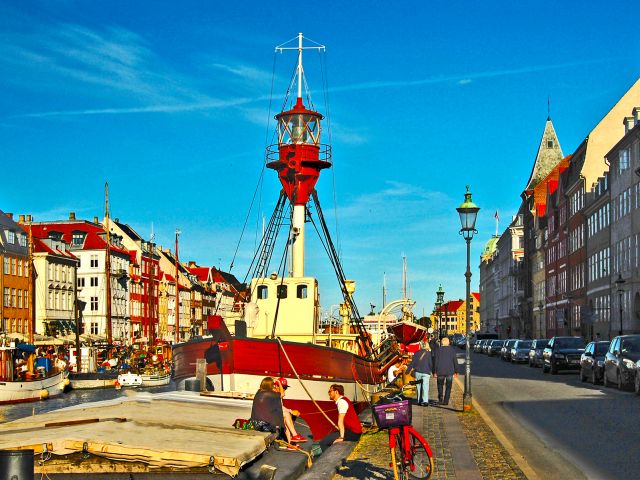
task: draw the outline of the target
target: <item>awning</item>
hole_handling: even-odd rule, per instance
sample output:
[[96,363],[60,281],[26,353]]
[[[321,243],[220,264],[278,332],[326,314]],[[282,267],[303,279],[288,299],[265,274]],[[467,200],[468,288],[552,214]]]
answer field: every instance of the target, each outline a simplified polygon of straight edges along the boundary
[[76,324],[74,320],[49,320],[48,322],[50,326],[54,326],[59,330],[69,330],[73,332],[77,331],[76,330]]

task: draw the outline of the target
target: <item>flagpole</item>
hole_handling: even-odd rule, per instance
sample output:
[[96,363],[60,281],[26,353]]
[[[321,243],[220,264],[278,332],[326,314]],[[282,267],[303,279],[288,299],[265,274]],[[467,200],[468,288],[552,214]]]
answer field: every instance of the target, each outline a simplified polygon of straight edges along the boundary
[[499,214],[497,209],[496,209],[494,217],[496,222],[496,231],[495,235],[497,238],[499,231]]

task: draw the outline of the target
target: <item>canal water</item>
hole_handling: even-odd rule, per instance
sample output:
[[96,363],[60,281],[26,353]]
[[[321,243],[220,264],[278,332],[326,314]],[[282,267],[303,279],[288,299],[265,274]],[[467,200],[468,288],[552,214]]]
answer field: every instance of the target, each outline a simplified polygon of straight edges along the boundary
[[[107,389],[100,389],[72,390],[59,396],[45,400],[33,402],[10,405],[0,405],[0,423],[6,422],[38,414],[84,403],[114,399],[126,395],[126,389],[105,388]],[[156,393],[176,390],[176,385],[172,382],[167,385],[158,387],[139,389],[134,389],[152,393]]]

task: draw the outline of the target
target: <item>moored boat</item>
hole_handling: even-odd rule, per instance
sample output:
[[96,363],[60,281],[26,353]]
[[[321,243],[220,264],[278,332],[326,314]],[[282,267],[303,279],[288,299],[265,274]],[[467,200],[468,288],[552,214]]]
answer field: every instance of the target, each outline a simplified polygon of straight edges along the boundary
[[[60,395],[65,389],[69,383],[66,371],[60,370],[53,366],[47,369],[43,368],[34,368],[35,357],[32,346],[28,344],[17,344],[11,343],[0,346],[0,404],[9,404],[42,400]],[[25,351],[28,357],[25,361],[21,357]]]
[[[336,406],[327,396],[328,387],[335,383],[342,384],[357,410],[363,409],[369,400],[369,394],[384,380],[378,353],[383,347],[375,347],[365,329],[352,297],[355,290],[355,282],[347,280],[330,237],[315,188],[321,170],[331,167],[331,146],[321,143],[321,123],[323,115],[306,106],[303,100],[303,85],[307,85],[302,64],[303,50],[310,48],[325,50],[323,46],[303,46],[303,37],[300,33],[297,46],[278,46],[277,51],[298,50],[297,78],[298,96],[276,116],[278,144],[267,147],[266,166],[277,172],[283,188],[252,264],[253,270],[246,303],[242,304],[243,318],[228,326],[221,317],[209,316],[208,334],[173,346],[174,378],[179,382],[196,375],[196,366],[206,364],[207,384],[215,390],[255,393],[263,376],[286,377],[289,387],[285,400],[287,407],[299,410],[317,439],[326,435],[337,420]],[[321,332],[318,281],[304,273],[305,224],[311,220],[307,205],[313,201],[314,215],[320,223],[316,227],[327,250],[343,295],[340,311],[341,325]],[[287,271],[286,262],[281,262],[281,272],[267,274],[280,227],[288,214],[290,226],[283,259],[291,255],[291,268]],[[306,92],[307,105],[311,106],[310,93]]]

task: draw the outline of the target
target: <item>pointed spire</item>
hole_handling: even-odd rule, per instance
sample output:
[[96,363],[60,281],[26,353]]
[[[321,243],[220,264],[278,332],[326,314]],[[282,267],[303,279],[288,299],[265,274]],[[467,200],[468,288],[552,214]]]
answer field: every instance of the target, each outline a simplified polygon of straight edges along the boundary
[[[525,189],[525,193],[532,191],[537,184],[548,175],[551,170],[563,159],[563,153],[552,122],[550,116],[546,120],[545,127],[537,153],[529,180]],[[550,111],[549,103],[548,99],[548,108]]]

